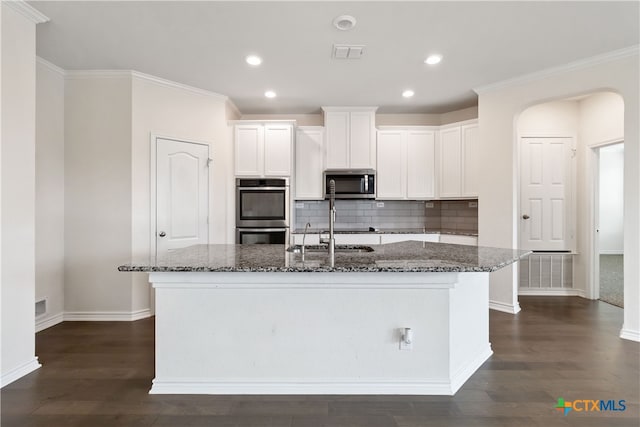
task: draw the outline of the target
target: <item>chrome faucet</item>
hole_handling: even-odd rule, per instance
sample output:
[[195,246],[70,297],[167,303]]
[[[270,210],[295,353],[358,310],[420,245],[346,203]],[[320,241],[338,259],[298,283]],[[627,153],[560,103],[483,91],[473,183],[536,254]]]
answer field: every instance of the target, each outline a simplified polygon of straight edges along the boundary
[[308,222],[309,223],[306,223],[303,235],[301,250],[301,254],[304,261],[305,249],[305,241],[308,228],[312,225]]
[[335,266],[335,249],[334,226],[336,214],[335,199],[335,182],[332,178],[329,183],[330,194],[329,203],[329,232],[328,251],[330,260],[330,264],[332,268]]

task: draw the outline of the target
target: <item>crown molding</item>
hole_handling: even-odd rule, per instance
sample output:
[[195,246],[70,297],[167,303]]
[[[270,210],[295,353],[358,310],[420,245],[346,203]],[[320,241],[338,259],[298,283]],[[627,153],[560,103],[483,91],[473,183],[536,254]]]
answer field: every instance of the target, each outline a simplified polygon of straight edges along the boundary
[[227,98],[226,103],[227,107],[235,113],[237,117],[242,117],[242,114],[238,108],[233,101],[229,98]]
[[40,64],[59,74],[63,76],[66,76],[67,72],[62,68],[38,56],[36,56],[36,63]]
[[133,72],[129,70],[65,70],[65,79],[78,79],[101,78],[114,78],[131,77]]
[[2,4],[7,6],[11,8],[34,23],[37,24],[49,22],[51,18],[49,18],[23,0],[2,0]]
[[588,58],[575,61],[559,66],[546,69],[532,73],[474,88],[473,90],[479,95],[506,88],[523,84],[529,82],[543,79],[573,71],[592,67],[601,64],[637,55],[640,53],[640,44],[628,47]]
[[157,84],[162,86],[184,90],[193,93],[205,96],[210,97],[223,101],[228,101],[228,97],[224,95],[202,89],[180,83],[154,76],[146,74],[136,71],[131,71],[132,77],[137,78]]

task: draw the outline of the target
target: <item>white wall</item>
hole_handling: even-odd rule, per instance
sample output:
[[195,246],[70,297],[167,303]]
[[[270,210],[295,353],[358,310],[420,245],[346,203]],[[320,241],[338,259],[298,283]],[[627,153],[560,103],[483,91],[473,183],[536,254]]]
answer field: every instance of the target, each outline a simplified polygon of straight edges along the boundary
[[519,137],[537,137],[542,136],[565,137],[577,137],[579,113],[579,105],[578,101],[563,100],[540,104],[533,106],[523,111],[518,118],[517,127]]
[[35,325],[34,312],[35,290],[35,91],[35,24],[2,1],[1,8],[1,88],[2,120],[1,139],[1,218],[2,222],[1,261],[1,367],[0,387],[5,385],[39,367],[35,353]]
[[131,195],[131,166],[132,162],[131,145],[131,76],[116,73],[95,78],[84,75],[68,75],[65,82],[65,303],[65,317],[81,318],[85,312],[100,313],[107,315],[131,312],[131,274],[118,272],[116,267],[130,259],[131,251],[132,208]]
[[[638,49],[635,49],[595,61],[591,65],[579,64],[565,70],[533,76],[521,80],[479,89],[479,122],[480,138],[479,163],[488,166],[481,170],[479,182],[479,197],[482,201],[479,207],[479,244],[487,246],[516,247],[518,233],[517,184],[516,125],[519,115],[529,106],[556,99],[562,99],[608,89],[618,92],[624,99],[625,181],[625,234],[624,251],[627,259],[640,259],[640,194],[636,191],[640,186],[640,169],[636,166],[640,163],[639,100],[640,87],[638,81],[639,65]],[[625,285],[625,300],[624,323],[621,335],[626,338],[640,339],[640,263],[628,263],[624,265]],[[492,274],[490,300],[506,310],[517,311],[517,276],[513,267],[509,267]],[[590,239],[579,224],[577,237],[578,241]],[[578,159],[579,169],[582,162]]]
[[64,309],[64,131],[64,79],[63,70],[39,59],[36,66],[36,107],[35,192],[35,300],[46,299],[47,311],[36,319],[36,331],[62,321]]
[[[581,255],[574,259],[574,284],[583,288],[587,297],[592,298],[596,296],[591,292],[595,284],[589,280],[594,278],[590,273],[594,267],[594,260],[591,256],[595,251],[591,224],[596,221],[592,213],[596,202],[593,198],[595,180],[597,176],[597,168],[595,154],[591,148],[600,144],[613,141],[622,141],[628,134],[629,125],[637,124],[638,114],[634,117],[629,117],[629,108],[633,109],[633,105],[629,105],[629,99],[623,100],[619,94],[610,92],[600,92],[580,100],[579,144],[577,156],[578,166],[577,191],[580,196],[577,202],[577,210],[583,214],[578,216],[578,234],[577,250]],[[633,193],[633,178],[625,177],[626,187],[624,191]],[[633,311],[634,304],[627,306],[625,300],[625,317]],[[635,199],[637,204],[639,195],[636,190]],[[640,296],[636,296],[636,308]],[[627,152],[627,156],[633,154],[633,147],[631,153]],[[634,145],[638,147],[638,138]],[[625,299],[627,291],[625,287]],[[630,160],[626,157],[625,162]]]
[[[233,188],[233,150],[230,131],[226,121],[227,108],[226,97],[163,84],[151,79],[134,74],[132,85],[132,201],[132,225],[133,229],[132,252],[134,257],[148,256],[151,248],[150,163],[151,134],[168,137],[210,143],[210,156],[213,160],[210,176],[210,243],[234,243]],[[133,279],[133,310],[149,308],[149,287],[146,274],[134,274]]]
[[600,148],[599,189],[599,254],[622,254],[624,241],[623,234],[623,211],[624,207],[623,200],[624,158],[624,147],[622,143]]

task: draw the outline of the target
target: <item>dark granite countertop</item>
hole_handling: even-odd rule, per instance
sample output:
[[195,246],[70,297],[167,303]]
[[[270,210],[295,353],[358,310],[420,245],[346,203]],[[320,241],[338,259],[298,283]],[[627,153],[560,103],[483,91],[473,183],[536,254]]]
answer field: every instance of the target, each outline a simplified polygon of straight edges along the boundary
[[369,246],[375,250],[365,253],[336,252],[334,268],[329,265],[327,252],[307,252],[303,262],[301,254],[286,252],[286,245],[198,245],[173,251],[165,257],[136,262],[118,267],[119,271],[158,272],[185,271],[202,272],[491,272],[513,263],[530,252],[507,249],[412,241]]

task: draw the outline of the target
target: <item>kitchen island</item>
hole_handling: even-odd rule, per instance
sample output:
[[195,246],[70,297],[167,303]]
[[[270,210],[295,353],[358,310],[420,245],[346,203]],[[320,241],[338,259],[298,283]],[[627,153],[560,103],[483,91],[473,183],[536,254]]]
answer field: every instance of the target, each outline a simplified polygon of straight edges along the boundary
[[[150,393],[225,394],[427,394],[453,395],[492,353],[489,341],[488,306],[489,273],[518,260],[526,252],[503,249],[409,241],[383,245],[373,245],[370,252],[338,248],[332,268],[325,252],[309,248],[304,255],[286,251],[285,245],[209,245],[195,246],[171,252],[167,257],[120,266],[118,270],[150,272],[149,279],[156,291],[156,375]],[[410,343],[406,342],[406,328],[410,328]]]

